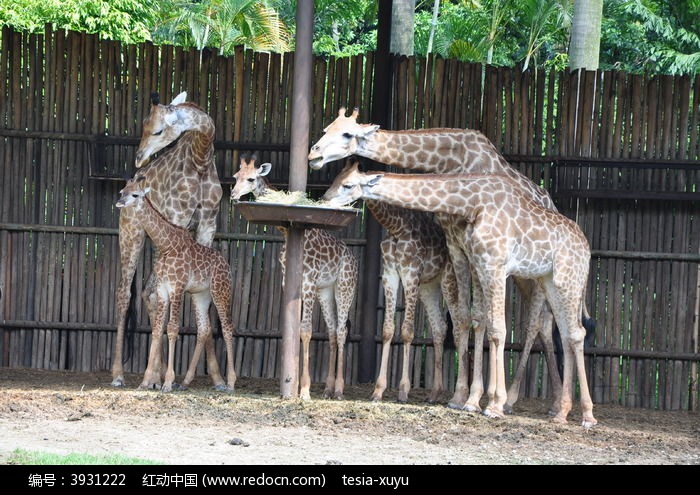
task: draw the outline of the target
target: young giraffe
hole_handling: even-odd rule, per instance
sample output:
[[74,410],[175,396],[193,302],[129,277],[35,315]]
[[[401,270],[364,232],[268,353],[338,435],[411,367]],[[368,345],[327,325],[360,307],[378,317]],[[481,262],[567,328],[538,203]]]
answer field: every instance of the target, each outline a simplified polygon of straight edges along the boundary
[[155,318],[152,322],[152,337],[149,355],[149,366],[146,370],[142,386],[148,386],[160,380],[160,373],[156,368],[161,356],[160,342],[167,321],[168,351],[167,369],[161,391],[170,392],[175,378],[174,365],[175,347],[180,327],[182,304],[185,292],[190,294],[195,309],[197,326],[197,343],[182,385],[188,386],[194,376],[204,342],[211,337],[211,326],[209,320],[209,308],[213,299],[221,323],[227,358],[227,390],[234,391],[236,376],[234,368],[233,339],[234,330],[230,313],[232,286],[230,265],[220,252],[196,242],[187,229],[170,223],[154,206],[147,195],[152,189],[143,186],[145,178],[140,176],[128,181],[126,186],[120,192],[121,196],[115,206],[132,211],[134,222],[147,233],[160,252],[153,269],[156,276],[156,309]]
[[573,367],[575,363],[580,386],[583,426],[587,428],[596,424],[584,366],[583,344],[586,333],[580,320],[590,261],[590,249],[587,239],[576,223],[564,216],[535,202],[510,177],[479,174],[405,174],[363,173],[355,166],[344,168],[323,197],[333,205],[348,204],[361,198],[382,201],[398,206],[465,217],[469,224],[461,240],[472,267],[477,274],[483,299],[490,345],[488,403],[485,413],[491,417],[503,417],[506,398],[504,348],[506,334],[505,305],[506,278],[512,275],[533,281],[544,290],[534,294],[548,302],[561,333],[564,346],[564,376],[559,408],[553,420],[564,423],[572,405]]
[[447,304],[448,309],[458,329],[455,333],[458,346],[468,344],[460,340],[462,333],[459,329],[469,329],[467,308],[460,308],[458,298],[458,285],[450,259],[444,233],[435,220],[433,214],[394,206],[383,202],[367,200],[365,204],[374,217],[384,228],[389,236],[380,243],[382,258],[382,281],[385,297],[385,309],[382,336],[382,351],[380,368],[372,397],[372,401],[380,401],[387,386],[388,362],[391,351],[391,343],[395,330],[395,316],[399,284],[403,286],[405,311],[400,333],[403,346],[402,368],[398,394],[398,402],[407,402],[410,388],[409,366],[411,345],[414,337],[415,312],[419,298],[424,305],[431,329],[434,350],[433,387],[428,402],[436,402],[445,389],[442,371],[443,365],[444,347],[447,325],[440,303],[442,294]]
[[[348,315],[355,296],[358,277],[358,262],[348,247],[341,241],[323,229],[313,228],[305,230],[303,253],[302,301],[303,305],[300,327],[300,338],[302,345],[302,366],[300,384],[300,398],[310,400],[309,346],[312,334],[312,318],[315,299],[317,298],[328,330],[330,351],[328,373],[323,397],[342,399],[344,391],[344,371],[345,365],[344,348],[347,335],[347,327]],[[272,165],[267,162],[255,168],[256,156],[249,157],[241,157],[239,172],[233,175],[236,181],[231,193],[231,200],[236,201],[250,193],[258,198],[275,189],[263,177],[270,172]],[[280,253],[283,283],[284,283],[284,264],[286,249],[286,241]],[[286,235],[286,228],[278,227],[280,231]]]
[[[215,126],[210,116],[196,105],[186,102],[186,93],[182,92],[167,105],[160,104],[157,94],[153,93],[150,114],[144,119],[142,138],[136,154],[136,166],[144,180],[143,186],[151,188],[150,199],[156,208],[171,222],[179,226],[196,230],[196,239],[200,244],[211,246],[216,228],[216,221],[223,192],[218,177],[213,157]],[[145,241],[145,231],[137,225],[132,208],[121,211],[119,221],[119,241],[121,274],[117,292],[117,332],[112,367],[112,386],[124,386],[123,351],[125,324],[131,293],[131,285]],[[214,350],[213,340],[210,336],[206,343],[208,371],[217,389],[225,387]],[[152,273],[144,289],[144,297],[152,323],[155,316],[154,288],[156,284]],[[151,156],[176,140],[176,144],[145,166]],[[159,379],[149,386],[157,387],[161,383]]]
[[[336,119],[324,129],[324,135],[312,146],[308,156],[310,169],[320,169],[325,163],[353,155],[362,156],[381,163],[407,169],[438,173],[477,173],[507,175],[519,188],[544,207],[556,211],[556,207],[548,193],[507,163],[488,138],[476,130],[439,128],[420,130],[394,131],[380,130],[378,125],[356,123],[359,109],[355,108],[351,116],[345,116],[345,108],[341,108]],[[531,347],[538,334],[543,342],[554,399],[552,413],[555,414],[561,391],[561,383],[557,370],[551,333],[552,315],[547,308],[535,306],[542,299],[539,287],[531,281],[513,277],[528,308],[526,340],[517,370],[509,391],[505,411],[510,412],[519,395],[520,384]],[[472,323],[475,332],[473,374],[471,390],[464,386],[449,403],[450,407],[461,408],[471,411],[481,411],[480,400],[483,394],[482,353],[484,330],[481,291],[474,289]],[[467,254],[459,243],[468,225],[463,218],[437,212],[438,219],[446,234],[449,252],[460,287],[465,288],[478,283],[467,261]],[[469,290],[459,290],[460,306],[468,306]],[[466,370],[459,368],[458,384],[466,383]],[[468,340],[466,332],[462,339]]]

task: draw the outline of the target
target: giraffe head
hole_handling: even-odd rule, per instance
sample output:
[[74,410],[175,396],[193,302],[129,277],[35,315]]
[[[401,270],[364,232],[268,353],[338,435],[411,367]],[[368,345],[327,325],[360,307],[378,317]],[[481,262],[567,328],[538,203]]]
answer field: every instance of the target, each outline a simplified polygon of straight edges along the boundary
[[382,173],[364,173],[359,170],[359,163],[356,161],[347,164],[338,174],[323,196],[323,200],[328,202],[330,206],[337,207],[350,204],[364,196],[373,186],[377,184],[383,175]]
[[354,154],[360,144],[378,129],[379,125],[357,123],[359,111],[356,107],[348,118],[345,114],[346,107],[341,107],[335,120],[323,130],[324,134],[311,148],[308,158],[310,169],[319,170],[326,163],[344,158]]
[[133,178],[128,180],[126,185],[120,192],[120,197],[116,204],[116,207],[121,208],[135,205],[140,206],[145,196],[152,189],[149,187],[143,187],[143,181],[145,177],[141,175],[138,175]]
[[233,176],[237,181],[231,192],[231,201],[239,201],[241,197],[251,193],[256,197],[261,196],[268,187],[267,181],[263,178],[270,172],[272,166],[271,163],[264,163],[256,168],[255,163],[257,157],[254,155],[249,158],[242,156],[241,158],[239,171]]
[[172,100],[170,104],[166,105],[161,104],[157,93],[151,94],[151,109],[149,115],[144,119],[142,137],[135,158],[135,164],[138,169],[146,164],[152,155],[176,140],[187,128],[183,117],[179,115],[180,105],[184,104],[187,96],[186,92],[182,92]]

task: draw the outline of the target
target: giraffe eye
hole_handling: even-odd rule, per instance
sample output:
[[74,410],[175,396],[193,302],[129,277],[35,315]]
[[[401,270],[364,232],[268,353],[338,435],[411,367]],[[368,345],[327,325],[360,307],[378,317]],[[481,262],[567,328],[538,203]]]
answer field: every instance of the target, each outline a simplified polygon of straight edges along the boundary
[[159,130],[161,131],[154,132],[153,135],[156,136],[160,136],[163,132],[163,130]]
[[249,178],[246,180],[250,183],[254,183],[255,181],[255,179],[253,178]]
[[353,185],[351,184],[343,184],[342,186],[343,188],[348,190],[353,188]]
[[352,139],[354,137],[351,133],[345,132],[344,134],[343,132],[343,137],[347,139]]

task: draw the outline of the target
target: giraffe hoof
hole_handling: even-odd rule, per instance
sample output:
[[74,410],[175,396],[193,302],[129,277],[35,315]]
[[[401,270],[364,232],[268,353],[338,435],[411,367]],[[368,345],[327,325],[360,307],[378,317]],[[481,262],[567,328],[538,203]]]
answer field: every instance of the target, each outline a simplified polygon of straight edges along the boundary
[[125,386],[125,382],[123,378],[121,376],[116,378],[111,382],[111,386],[116,387],[123,387]]
[[334,395],[334,399],[339,400],[344,400],[344,397],[343,392],[336,392]]
[[333,393],[332,390],[328,389],[325,389],[323,393],[323,398],[325,399],[329,399],[333,397]]
[[567,424],[568,421],[567,420],[565,416],[561,414],[557,414],[552,418],[552,422],[560,424]]
[[374,402],[381,402],[382,400],[382,396],[377,394],[373,394],[371,398],[371,401]]
[[584,418],[582,422],[582,427],[587,430],[598,424],[596,423],[598,423],[596,419],[591,417],[592,418]]
[[446,405],[448,408],[457,410],[461,410],[465,408],[465,402],[463,401],[453,399],[449,401]]
[[173,387],[172,383],[171,385],[164,384],[161,388],[160,391],[163,393],[169,393],[173,391]]
[[483,412],[484,415],[489,418],[494,419],[500,419],[506,416],[503,412],[493,408],[489,408],[487,407]]
[[480,407],[472,404],[466,403],[462,408],[462,410],[473,413],[479,413],[482,411]]
[[215,384],[213,388],[217,391],[224,392],[228,391],[228,389],[226,385],[222,383],[220,384]]
[[138,389],[143,390],[157,390],[161,389],[161,388],[160,384],[154,383],[142,382],[138,387]]
[[513,413],[513,409],[512,405],[508,404],[505,404],[503,409],[504,413],[508,415],[512,415]]

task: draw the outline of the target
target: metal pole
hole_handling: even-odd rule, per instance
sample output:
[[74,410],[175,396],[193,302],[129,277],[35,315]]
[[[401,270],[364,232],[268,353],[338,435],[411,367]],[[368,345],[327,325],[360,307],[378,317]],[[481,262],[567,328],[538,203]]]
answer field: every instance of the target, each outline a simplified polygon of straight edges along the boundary
[[[308,156],[311,102],[312,45],[313,21],[313,0],[299,0],[297,5],[296,22],[296,45],[294,55],[293,92],[292,107],[289,185],[289,191],[305,191],[307,183],[307,160]],[[299,330],[301,314],[301,298],[302,264],[304,229],[292,227],[287,230],[286,240],[285,281],[283,292],[281,373],[280,378],[280,394],[283,399],[297,397],[299,392]]]

